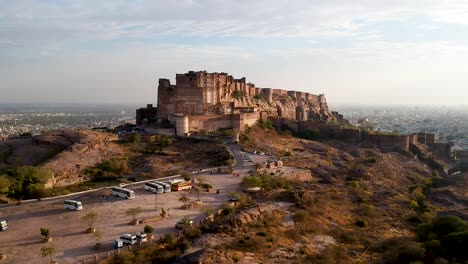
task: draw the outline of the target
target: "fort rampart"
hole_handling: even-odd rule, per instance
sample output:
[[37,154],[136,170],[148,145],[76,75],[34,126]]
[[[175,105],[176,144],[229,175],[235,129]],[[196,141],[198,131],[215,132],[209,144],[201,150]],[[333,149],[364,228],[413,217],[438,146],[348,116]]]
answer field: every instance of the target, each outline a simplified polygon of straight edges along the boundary
[[322,125],[316,122],[310,121],[299,121],[283,118],[270,118],[269,119],[275,127],[282,129],[287,128],[299,133],[303,133],[307,131],[313,131],[316,135],[318,139],[335,139],[356,145],[358,144],[365,145],[374,146],[385,152],[401,150],[409,150],[411,144],[415,144],[418,143],[433,147],[442,154],[449,155],[451,152],[451,147],[444,143],[436,143],[435,136],[434,134],[426,133],[422,133],[403,135],[383,133],[362,131],[356,128],[344,128]]
[[[186,129],[190,132],[202,130],[215,130],[229,128],[242,131],[245,125],[253,125],[260,117],[271,116],[282,117],[300,121],[313,120],[325,121],[336,120],[335,116],[329,112],[325,96],[290,90],[256,87],[254,83],[247,82],[245,77],[236,79],[226,73],[208,73],[204,71],[190,72],[182,74],[176,74],[176,83],[172,84],[168,79],[159,79],[157,102],[157,108],[149,104],[146,108],[137,109],[136,116],[137,125],[142,126],[149,125],[167,127],[173,126],[177,129],[177,122],[179,122],[179,128],[184,128],[183,132],[176,134],[185,134]],[[183,116],[190,117],[186,128],[186,120],[179,120]]]

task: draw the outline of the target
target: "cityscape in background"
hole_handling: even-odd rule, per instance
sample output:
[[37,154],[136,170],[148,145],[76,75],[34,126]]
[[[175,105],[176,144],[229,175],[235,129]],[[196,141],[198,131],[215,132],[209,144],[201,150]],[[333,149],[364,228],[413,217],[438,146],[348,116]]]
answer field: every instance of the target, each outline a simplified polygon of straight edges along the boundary
[[[437,135],[439,142],[453,142],[455,150],[468,150],[468,106],[413,106],[397,105],[393,106],[371,105],[332,105],[331,110],[338,111],[353,124],[376,131],[406,134],[421,132],[433,133]],[[45,131],[68,128],[73,129],[113,128],[128,123],[135,124],[135,109],[140,105],[132,104],[125,105],[121,104],[95,105],[77,104],[0,104],[0,138],[4,140],[27,134],[37,135]]]
[[392,106],[372,105],[339,105],[330,107],[339,112],[353,124],[366,127],[372,130],[384,132],[389,132],[403,134],[408,134],[420,132],[432,133],[437,135],[439,142],[454,142],[454,150],[464,150],[468,149],[468,106],[419,106],[397,105]]
[[44,131],[63,129],[89,129],[105,127],[111,128],[128,123],[135,123],[135,111],[136,105],[112,104],[104,105],[70,104],[0,104],[0,138],[4,140],[10,138],[18,137],[22,135],[35,135],[40,134]]

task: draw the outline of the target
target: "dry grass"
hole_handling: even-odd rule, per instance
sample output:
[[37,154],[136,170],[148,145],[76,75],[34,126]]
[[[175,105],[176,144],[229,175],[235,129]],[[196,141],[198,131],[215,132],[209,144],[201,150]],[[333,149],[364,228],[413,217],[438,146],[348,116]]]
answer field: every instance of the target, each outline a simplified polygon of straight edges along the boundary
[[[424,182],[430,173],[429,168],[424,164],[397,153],[382,153],[376,149],[359,148],[342,143],[330,142],[318,142],[299,139],[267,129],[252,128],[249,139],[244,146],[279,155],[288,151],[292,152],[292,157],[283,157],[286,165],[310,169],[319,181],[313,184],[306,184],[302,187],[307,192],[298,199],[292,212],[296,221],[294,229],[284,230],[276,233],[284,237],[285,241],[303,241],[312,235],[327,235],[333,237],[340,243],[341,247],[333,247],[321,253],[314,252],[302,260],[307,260],[314,256],[326,263],[349,261],[357,256],[354,252],[361,252],[372,243],[387,234],[402,236],[409,236],[411,225],[404,222],[393,230],[394,223],[398,222],[408,207],[411,200],[411,193],[407,191],[409,185]],[[324,183],[320,183],[321,179],[328,179]]]

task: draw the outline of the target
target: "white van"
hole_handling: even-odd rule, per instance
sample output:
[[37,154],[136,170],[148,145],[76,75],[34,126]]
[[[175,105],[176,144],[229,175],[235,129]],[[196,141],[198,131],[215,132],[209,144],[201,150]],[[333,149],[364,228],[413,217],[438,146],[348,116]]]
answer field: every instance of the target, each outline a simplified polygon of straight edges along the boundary
[[127,234],[124,234],[120,236],[120,240],[122,240],[124,244],[128,244],[133,245],[137,243],[137,239],[136,236],[129,233],[125,233]]
[[6,220],[0,220],[0,231],[6,231],[8,227],[8,221]]
[[135,234],[137,241],[142,243],[147,242],[147,236],[146,234],[141,232],[138,232]]
[[80,201],[74,200],[65,200],[64,203],[64,208],[66,209],[78,211],[76,210],[82,210],[83,208],[82,203]]

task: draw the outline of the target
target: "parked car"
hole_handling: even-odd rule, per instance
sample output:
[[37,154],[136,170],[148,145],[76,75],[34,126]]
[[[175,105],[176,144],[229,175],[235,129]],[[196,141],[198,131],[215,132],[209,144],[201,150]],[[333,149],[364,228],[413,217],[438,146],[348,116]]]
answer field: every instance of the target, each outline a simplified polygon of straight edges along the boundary
[[114,247],[115,249],[122,248],[123,246],[123,240],[119,239],[115,239],[117,240],[114,240]]
[[8,227],[8,221],[6,220],[0,220],[0,231],[6,231]]
[[142,243],[147,241],[147,236],[146,234],[141,232],[138,232],[135,234],[136,238],[137,241]]
[[228,195],[229,202],[230,201],[236,202],[234,201],[239,201],[240,198],[238,194],[232,194]]
[[184,218],[180,220],[176,223],[175,227],[178,229],[183,229],[189,227],[193,225],[193,221],[187,218]]
[[120,236],[120,240],[122,240],[124,244],[128,244],[133,245],[137,243],[137,239],[136,236],[129,233],[125,233],[127,234],[124,234]]

